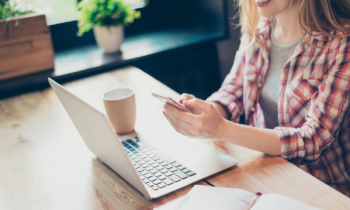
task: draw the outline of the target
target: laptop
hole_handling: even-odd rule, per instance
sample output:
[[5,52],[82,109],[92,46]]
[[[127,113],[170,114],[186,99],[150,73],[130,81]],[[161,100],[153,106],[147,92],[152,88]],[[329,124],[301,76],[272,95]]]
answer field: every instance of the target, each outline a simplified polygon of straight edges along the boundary
[[165,144],[159,145],[152,143],[152,139],[144,139],[136,134],[120,137],[116,135],[107,118],[104,114],[79,98],[57,83],[53,80],[49,78],[49,82],[89,150],[96,155],[99,160],[105,164],[140,192],[146,198],[151,200],[165,195],[231,167],[237,164],[236,160],[204,144],[196,143],[185,136],[170,140],[164,135]]

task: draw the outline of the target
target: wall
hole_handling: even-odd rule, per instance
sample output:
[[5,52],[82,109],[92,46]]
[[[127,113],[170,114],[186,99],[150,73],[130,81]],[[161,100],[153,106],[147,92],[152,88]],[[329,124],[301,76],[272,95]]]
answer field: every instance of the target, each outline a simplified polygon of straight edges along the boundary
[[227,7],[226,5],[227,13],[227,23],[229,32],[229,36],[228,39],[223,40],[219,42],[218,41],[217,47],[219,60],[220,68],[221,81],[223,81],[225,77],[229,72],[232,66],[235,54],[238,49],[240,41],[240,29],[233,25],[234,23],[238,23],[238,18],[234,19],[233,18],[238,11],[238,10],[235,5],[235,0],[228,0],[226,1]]

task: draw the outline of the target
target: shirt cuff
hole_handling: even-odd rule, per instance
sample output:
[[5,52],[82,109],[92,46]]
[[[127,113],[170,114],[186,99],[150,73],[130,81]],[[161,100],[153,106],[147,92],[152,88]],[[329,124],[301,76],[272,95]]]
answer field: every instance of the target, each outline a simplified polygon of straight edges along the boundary
[[210,102],[215,102],[219,103],[225,107],[229,113],[230,114],[229,119],[234,122],[238,123],[241,115],[239,111],[238,105],[234,100],[236,99],[233,96],[224,92],[215,92],[205,101]]
[[302,162],[305,157],[305,151],[304,142],[302,137],[299,132],[303,132],[302,129],[298,128],[277,127],[273,130],[278,130],[279,134],[280,141],[281,147],[281,157],[289,161],[299,164]]

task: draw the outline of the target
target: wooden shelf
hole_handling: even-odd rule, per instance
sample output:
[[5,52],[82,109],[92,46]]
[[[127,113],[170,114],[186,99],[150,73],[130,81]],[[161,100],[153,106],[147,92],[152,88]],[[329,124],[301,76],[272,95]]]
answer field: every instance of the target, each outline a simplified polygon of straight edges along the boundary
[[200,28],[182,28],[178,29],[172,29],[156,31],[126,38],[121,48],[121,53],[105,55],[102,50],[95,45],[91,45],[55,53],[55,69],[53,70],[4,81],[0,81],[0,98],[4,98],[23,93],[48,87],[47,77],[50,77],[55,80],[62,83],[95,74],[122,67],[128,65],[132,65],[136,62],[142,59],[147,59],[148,57],[169,51],[191,46],[221,39],[225,37],[225,34],[217,31],[211,31]]

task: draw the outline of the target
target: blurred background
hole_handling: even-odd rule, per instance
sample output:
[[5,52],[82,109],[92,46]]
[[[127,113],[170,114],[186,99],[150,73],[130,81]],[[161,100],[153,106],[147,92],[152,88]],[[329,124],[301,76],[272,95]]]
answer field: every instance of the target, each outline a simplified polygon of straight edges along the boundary
[[[134,65],[180,93],[187,92],[204,99],[219,88],[224,78],[230,70],[239,44],[240,33],[239,28],[233,25],[239,21],[233,18],[237,12],[234,0],[123,0],[85,0],[86,10],[78,7],[79,0],[0,0],[0,7],[6,7],[7,3],[12,10],[28,12],[31,17],[33,12],[39,16],[28,18],[22,18],[21,13],[2,14],[0,22],[0,98],[10,97],[19,94],[48,87],[47,77],[51,77],[62,83],[127,66]],[[97,20],[109,15],[113,19],[117,19],[124,11],[119,2],[130,6],[130,11],[140,13],[140,18],[134,13],[134,20],[126,25],[127,15],[123,20],[124,37],[118,52],[108,53],[97,40],[95,28],[109,23]],[[98,8],[94,14],[86,5],[95,3],[101,5],[113,2],[119,9],[112,7]],[[78,31],[87,25],[90,27],[81,36],[77,35]],[[46,26],[41,24],[42,20],[46,20]]]

